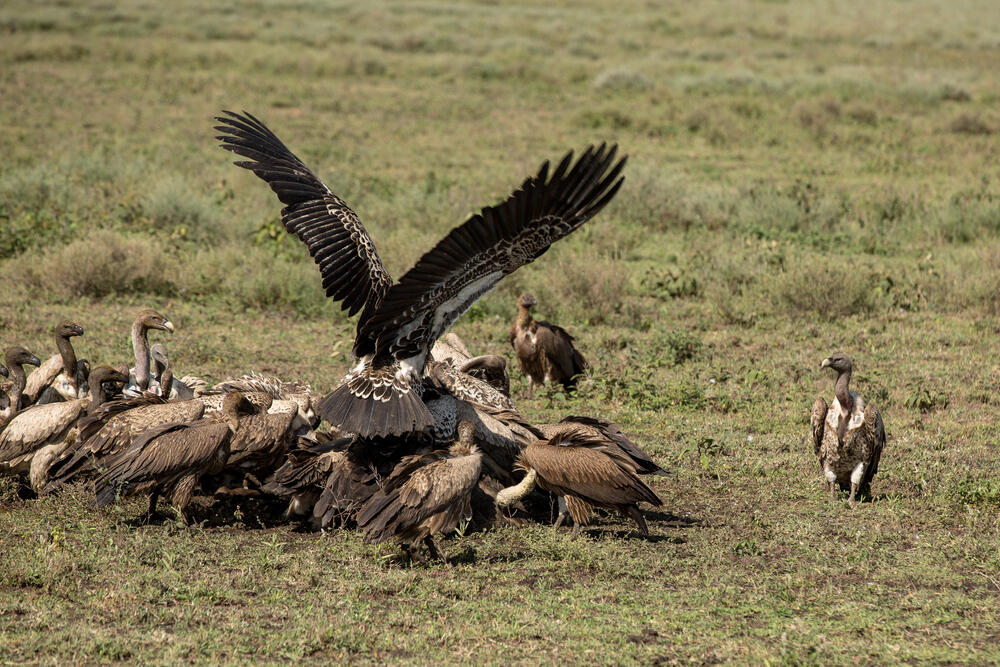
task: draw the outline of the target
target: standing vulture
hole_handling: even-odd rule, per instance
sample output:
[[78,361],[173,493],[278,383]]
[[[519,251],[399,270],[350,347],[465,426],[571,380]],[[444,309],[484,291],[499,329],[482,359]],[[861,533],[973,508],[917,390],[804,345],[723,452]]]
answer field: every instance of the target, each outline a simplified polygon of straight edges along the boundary
[[455,320],[505,276],[540,256],[556,241],[569,234],[601,210],[619,190],[625,159],[616,162],[617,147],[589,147],[575,163],[571,152],[551,172],[547,162],[503,203],[483,209],[444,238],[394,285],[362,223],[346,203],[330,191],[264,124],[250,114],[227,113],[219,118],[222,147],[248,159],[237,163],[267,182],[284,205],[281,218],[286,229],[299,236],[318,265],[327,295],[339,301],[351,316],[360,311],[353,351],[356,363],[336,389],[317,405],[319,414],[334,426],[363,437],[421,432],[430,426],[434,419],[421,397],[424,366],[433,343],[448,330]]
[[87,411],[96,411],[103,399],[103,383],[124,382],[125,377],[109,367],[99,367],[91,374],[94,390],[90,399],[77,399],[70,401],[31,406],[19,412],[0,433],[0,470],[15,472],[30,472],[30,479],[33,489],[41,492],[51,460],[76,439],[75,429],[78,421]]
[[17,413],[24,403],[23,393],[26,383],[26,376],[22,365],[29,365],[40,366],[40,359],[21,346],[14,346],[6,349],[4,359],[8,372],[12,377],[4,392],[0,396],[0,434],[6,425]]
[[838,353],[822,361],[821,368],[831,367],[838,373],[833,404],[829,406],[821,396],[813,404],[810,422],[814,448],[832,499],[836,499],[838,490],[850,490],[849,503],[853,508],[859,494],[869,495],[871,482],[878,469],[886,438],[883,420],[874,405],[866,404],[863,398],[848,389],[854,365],[845,354]]
[[637,475],[632,459],[618,450],[607,445],[602,438],[595,439],[583,429],[566,429],[550,441],[536,441],[524,449],[518,465],[526,471],[524,479],[517,485],[503,490],[497,495],[496,502],[499,507],[507,507],[526,496],[536,485],[549,492],[566,498],[568,512],[574,522],[573,536],[577,536],[581,525],[588,523],[594,506],[614,509],[631,517],[638,525],[644,535],[649,536],[648,527],[637,506],[637,502],[647,502],[655,506],[662,506],[662,501]]
[[84,330],[78,323],[67,320],[59,325],[55,333],[55,339],[58,352],[40,365],[38,369],[28,376],[24,392],[27,402],[31,404],[38,402],[45,390],[51,386],[63,400],[72,400],[84,397],[81,393],[80,370],[70,338],[84,335]]
[[201,476],[216,473],[222,470],[229,455],[231,435],[239,429],[240,415],[253,414],[256,409],[241,392],[233,392],[224,397],[222,413],[217,417],[205,418],[192,423],[169,423],[146,431],[138,436],[128,449],[106,462],[106,471],[95,481],[96,507],[104,507],[119,498],[141,493],[150,493],[147,520],[152,518],[159,494],[166,495],[176,509],[182,521],[187,522],[184,511]]
[[521,370],[529,378],[529,393],[533,393],[536,384],[558,382],[567,390],[575,385],[577,377],[588,368],[587,362],[573,344],[574,338],[563,328],[547,322],[534,320],[530,311],[538,302],[532,294],[522,294],[518,300],[518,314],[510,328],[509,339],[517,357]]
[[147,332],[151,329],[166,331],[170,333],[174,333],[174,325],[165,317],[153,309],[145,309],[139,313],[133,323],[131,331],[131,337],[135,360],[135,366],[131,371],[127,391],[134,395],[150,389],[152,377],[151,373],[150,352]]
[[459,424],[459,439],[447,450],[439,450],[426,454],[403,457],[383,485],[361,509],[357,517],[358,526],[366,532],[366,542],[383,542],[395,537],[407,551],[418,541],[423,541],[434,558],[445,560],[433,541],[433,533],[448,533],[457,528],[460,522],[470,520],[472,516],[471,503],[472,493],[480,478],[482,459],[480,451],[473,442],[474,427],[470,422],[464,421]]

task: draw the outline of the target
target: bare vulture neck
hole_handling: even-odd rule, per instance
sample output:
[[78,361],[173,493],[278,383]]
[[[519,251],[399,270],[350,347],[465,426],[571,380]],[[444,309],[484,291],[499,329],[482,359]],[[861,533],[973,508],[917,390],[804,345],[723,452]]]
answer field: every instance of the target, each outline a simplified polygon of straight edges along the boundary
[[523,329],[529,327],[533,319],[530,310],[524,306],[518,305],[518,313],[516,323],[519,328]]
[[63,365],[63,371],[69,378],[74,378],[77,370],[77,358],[73,347],[70,338],[56,334],[56,345],[62,359]]
[[149,389],[150,371],[149,363],[150,357],[147,336],[147,329],[141,321],[137,321],[133,324],[131,334],[133,347],[135,358],[135,368],[134,373],[137,385],[143,390]]
[[104,387],[103,382],[98,382],[96,386],[92,388],[90,401],[87,406],[87,414],[93,414],[100,407],[104,400]]
[[839,373],[835,386],[835,395],[843,410],[849,412],[853,409],[852,399],[849,390],[849,385],[852,373],[850,370]]
[[21,363],[9,364],[9,371],[12,378],[12,383],[8,391],[8,397],[11,405],[16,413],[20,406],[20,399],[23,391],[26,385],[26,376]]

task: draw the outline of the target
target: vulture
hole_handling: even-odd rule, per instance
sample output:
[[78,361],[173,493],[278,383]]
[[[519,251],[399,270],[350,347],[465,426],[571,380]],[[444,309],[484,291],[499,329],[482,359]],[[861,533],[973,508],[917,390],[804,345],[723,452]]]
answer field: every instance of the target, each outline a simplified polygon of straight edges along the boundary
[[[290,500],[285,518],[296,516],[313,516],[317,502],[328,486],[336,487],[344,480],[351,480],[352,471],[343,469],[349,465],[348,449],[355,438],[348,437],[318,441],[312,438],[300,437],[297,446],[289,451],[284,463],[275,471],[263,488],[265,492]],[[338,503],[327,502],[323,510],[316,512],[317,528],[326,528],[340,512],[339,504],[327,517],[327,510]],[[356,493],[338,493],[350,505],[355,501]],[[362,467],[361,472],[375,480],[370,471]],[[366,500],[372,493],[368,493],[362,500]],[[318,434],[323,438],[327,434]]]
[[189,502],[196,484],[203,475],[221,472],[229,455],[231,436],[238,430],[242,415],[253,414],[256,409],[241,392],[233,392],[225,396],[221,415],[192,422],[176,422],[164,424],[141,433],[128,449],[106,461],[106,470],[95,482],[96,496],[95,507],[104,507],[119,498],[142,493],[150,493],[147,520],[152,518],[159,494],[168,497],[182,521],[187,522],[184,510]]
[[[537,440],[523,450],[518,466],[527,473],[518,485],[504,489],[497,494],[496,503],[499,508],[507,507],[526,496],[536,485],[549,492],[566,498],[567,510],[574,523],[573,536],[578,535],[581,526],[589,522],[593,506],[615,509],[633,519],[644,535],[649,536],[648,528],[637,504],[644,501],[658,507],[662,505],[660,498],[639,478],[631,457],[616,448],[608,446],[604,438],[596,438],[582,428],[565,429],[557,436],[547,441]],[[561,515],[555,526],[561,523]]]
[[103,399],[102,384],[125,381],[125,377],[109,367],[98,367],[91,375],[95,388],[90,399],[83,398],[70,401],[31,406],[17,413],[0,433],[0,469],[12,472],[28,472],[33,489],[37,492],[42,490],[50,463],[64,449],[74,441],[77,422],[86,412],[97,410]]
[[581,416],[568,416],[556,424],[545,424],[536,428],[543,434],[545,439],[551,439],[567,431],[574,430],[585,433],[594,441],[602,440],[607,447],[618,450],[622,454],[629,457],[638,474],[649,474],[665,476],[670,473],[654,462],[651,457],[629,438],[622,433],[619,425],[607,419]]
[[83,398],[83,361],[79,364],[70,338],[84,335],[84,329],[78,324],[67,319],[59,325],[55,333],[55,339],[58,352],[40,365],[38,369],[29,375],[23,392],[28,404],[38,403],[44,391],[50,386],[62,400],[71,400]]
[[41,362],[37,357],[21,346],[14,346],[6,349],[4,358],[6,369],[12,377],[4,392],[0,396],[0,434],[6,425],[17,413],[24,404],[23,391],[26,384],[26,376],[23,369],[23,365],[29,365],[40,366]]
[[252,372],[237,379],[229,379],[215,385],[208,393],[224,393],[232,391],[240,391],[246,393],[253,393],[260,392],[268,394],[277,401],[294,401],[298,407],[299,417],[313,427],[318,426],[319,421],[316,417],[312,405],[313,395],[308,385],[297,381],[285,382],[273,376]]
[[80,432],[76,442],[64,451],[52,465],[50,471],[50,480],[44,488],[42,493],[50,493],[85,472],[126,450],[140,433],[170,423],[182,423],[193,422],[201,418],[206,410],[205,403],[198,399],[168,402],[149,391],[138,397],[130,397],[107,403],[80,421]]
[[[145,309],[139,313],[133,323],[131,331],[131,337],[135,360],[135,367],[131,369],[127,393],[137,394],[150,389],[152,377],[151,373],[150,354],[147,332],[151,329],[166,331],[170,333],[174,333],[174,325],[162,315],[153,309]],[[154,384],[154,388],[158,390],[158,385]]]
[[529,394],[533,393],[536,384],[559,382],[567,391],[575,385],[577,377],[588,368],[587,362],[573,344],[574,338],[563,328],[547,322],[534,320],[530,311],[538,302],[533,295],[525,293],[518,298],[518,314],[510,328],[509,341],[515,352],[521,370],[529,379]]
[[853,508],[859,494],[870,495],[870,483],[877,472],[886,439],[883,421],[877,409],[848,388],[853,370],[852,361],[844,354],[838,353],[821,361],[821,368],[831,368],[837,372],[833,404],[828,406],[824,398],[818,397],[813,406],[810,420],[814,449],[832,499],[836,499],[838,491],[850,490],[849,503]]
[[358,526],[366,533],[365,541],[371,543],[397,539],[408,554],[415,543],[423,541],[434,558],[445,561],[433,540],[433,534],[452,532],[463,522],[472,519],[471,499],[481,475],[482,457],[473,440],[474,428],[472,422],[462,421],[458,426],[459,439],[448,449],[404,457],[395,467],[380,489],[368,500],[357,515]]
[[423,369],[432,346],[466,310],[508,274],[539,257],[554,243],[594,216],[614,197],[621,185],[625,158],[616,161],[617,146],[590,147],[574,162],[571,151],[551,171],[548,161],[503,203],[485,208],[449,233],[394,284],[358,216],[308,169],[262,122],[250,114],[225,113],[217,119],[222,147],[247,159],[235,162],[268,183],[284,206],[281,219],[287,231],[302,239],[318,266],[326,293],[352,315],[360,312],[353,349],[355,363],[339,385],[316,405],[320,416],[343,431],[369,437],[422,432],[433,424],[433,416],[422,400]]

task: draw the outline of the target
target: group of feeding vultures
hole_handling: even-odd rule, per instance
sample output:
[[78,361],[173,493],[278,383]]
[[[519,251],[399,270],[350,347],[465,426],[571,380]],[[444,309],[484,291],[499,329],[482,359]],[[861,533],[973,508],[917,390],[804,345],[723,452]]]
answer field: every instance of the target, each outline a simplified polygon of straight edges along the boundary
[[[472,356],[457,335],[446,333],[455,320],[506,275],[533,260],[600,211],[620,189],[625,158],[616,159],[616,146],[588,147],[576,161],[570,152],[552,170],[547,162],[503,203],[484,209],[450,232],[396,283],[388,275],[364,226],[348,205],[326,187],[262,122],[248,113],[224,112],[217,127],[222,147],[246,159],[235,163],[267,182],[283,204],[282,224],[304,242],[321,273],[325,293],[352,315],[360,313],[353,350],[355,364],[332,392],[320,399],[305,385],[254,373],[210,387],[196,377],[175,378],[164,345],[147,343],[149,330],[174,331],[171,321],[153,309],[140,312],[131,329],[135,363],[93,367],[76,358],[70,338],[84,334],[80,325],[67,320],[55,330],[57,353],[44,362],[23,347],[7,347],[0,373],[11,378],[0,395],[0,473],[25,474],[37,495],[57,492],[71,482],[91,485],[97,508],[135,494],[149,495],[148,517],[152,517],[159,496],[167,497],[182,518],[193,493],[271,494],[288,500],[287,517],[308,519],[315,528],[357,526],[372,543],[396,538],[407,552],[420,541],[439,559],[433,535],[452,531],[465,522],[483,525],[532,517],[546,520],[557,506],[557,527],[568,513],[575,536],[597,508],[613,508],[632,518],[645,535],[649,532],[638,503],[663,504],[640,475],[667,474],[611,421],[597,417],[568,417],[555,424],[530,424],[511,401],[505,358],[496,355]],[[849,489],[851,503],[868,490],[886,440],[882,421],[874,407],[849,390],[852,362],[840,353],[822,362],[838,372],[832,406],[818,398],[812,412],[812,437],[831,496]],[[509,338],[531,390],[549,381],[570,388],[587,364],[564,328],[532,319],[534,296],[521,295]],[[24,365],[39,367],[26,377]]]

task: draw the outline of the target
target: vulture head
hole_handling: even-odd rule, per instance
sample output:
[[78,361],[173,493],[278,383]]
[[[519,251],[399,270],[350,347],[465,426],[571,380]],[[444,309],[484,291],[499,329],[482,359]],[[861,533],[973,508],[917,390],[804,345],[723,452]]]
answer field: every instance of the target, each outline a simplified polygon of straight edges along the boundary
[[9,377],[9,371],[6,366],[4,366],[1,362],[0,364],[0,376],[7,377]]
[[89,372],[89,383],[94,387],[100,387],[106,384],[115,383],[125,383],[128,379],[126,375],[115,369],[108,366],[100,366]]
[[518,302],[518,306],[527,309],[529,309],[537,305],[537,300],[534,295],[528,293],[524,293],[519,296]]
[[23,347],[19,346],[14,346],[7,349],[5,356],[6,366],[11,367],[15,365],[32,365],[37,367],[41,365],[40,359]]
[[154,377],[158,377],[167,367],[169,363],[168,353],[166,347],[161,343],[156,343],[150,347],[150,354],[153,365],[154,372],[153,373]]
[[463,419],[457,424],[457,440],[449,449],[449,453],[455,456],[470,455],[475,444],[474,438],[475,430],[475,424],[471,420]]
[[145,309],[139,313],[134,323],[145,329],[152,329],[168,331],[170,333],[174,333],[174,325],[165,317],[153,309]]
[[842,353],[837,353],[823,360],[821,364],[821,368],[831,368],[835,370],[839,373],[848,373],[852,371],[852,363],[849,357]]
[[58,327],[56,331],[57,337],[66,338],[84,335],[84,329],[78,324],[69,320],[64,320]]
[[257,414],[258,408],[243,392],[229,392],[223,399],[221,412],[232,432],[234,432],[238,429],[241,416]]

